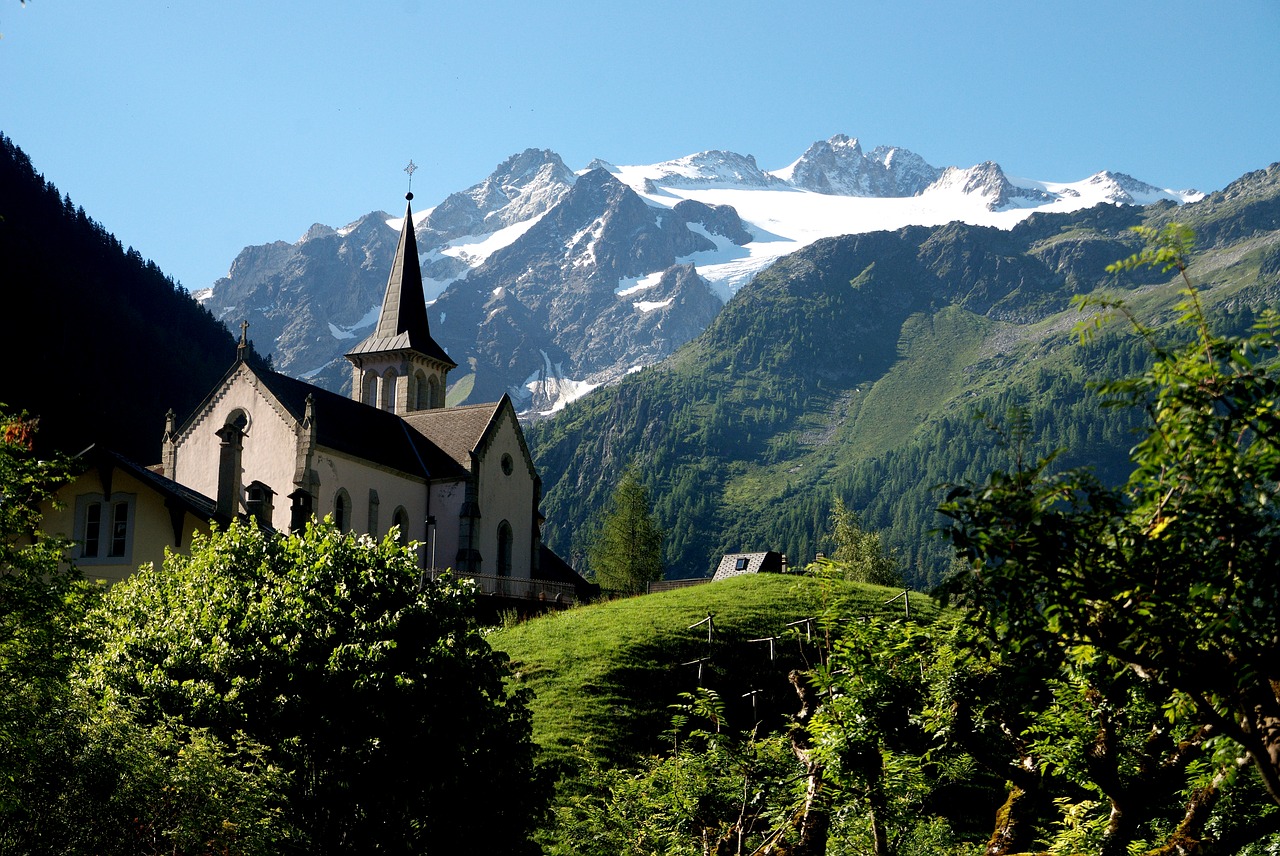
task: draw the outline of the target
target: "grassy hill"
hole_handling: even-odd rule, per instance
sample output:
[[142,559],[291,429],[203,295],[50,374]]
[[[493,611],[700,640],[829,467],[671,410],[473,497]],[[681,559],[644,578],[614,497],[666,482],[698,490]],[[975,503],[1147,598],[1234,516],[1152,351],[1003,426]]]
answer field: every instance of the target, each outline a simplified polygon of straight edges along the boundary
[[1082,346],[1073,330],[1082,317],[1070,302],[1074,294],[1120,294],[1144,322],[1158,327],[1174,316],[1181,285],[1167,274],[1111,275],[1104,267],[1141,247],[1130,227],[1182,220],[1196,228],[1200,240],[1191,272],[1220,331],[1246,330],[1260,309],[1280,303],[1280,165],[1275,165],[1189,206],[1099,207],[1071,214],[1035,215],[1009,231],[953,224],[829,239],[781,260],[737,294],[707,330],[666,362],[596,392],[528,432],[543,479],[548,543],[584,569],[584,532],[606,503],[618,473],[635,463],[668,536],[665,557],[671,576],[704,576],[724,552],[775,549],[801,565],[823,549],[831,507],[838,497],[899,550],[909,581],[922,589],[941,580],[950,562],[945,545],[930,533],[940,522],[934,511],[948,484],[972,480],[1013,464],[1005,436],[990,430],[990,422],[1008,428],[1011,407],[1020,410],[1025,428],[1018,440],[1030,456],[1062,450],[1061,465],[1092,465],[1106,481],[1123,477],[1136,415],[1102,408],[1088,384],[1140,371],[1150,352],[1121,322],[1106,324],[1094,342]]
[[[819,625],[788,627],[791,623],[821,616],[826,605],[836,606],[839,614],[847,617],[903,610],[902,600],[886,605],[898,590],[847,583],[822,584],[814,576],[759,574],[552,613],[515,626],[495,630],[489,637],[490,644],[509,655],[521,682],[536,693],[532,705],[535,739],[551,758],[565,758],[579,744],[611,763],[626,763],[639,755],[657,753],[665,747],[663,734],[670,726],[670,706],[699,685],[697,659],[709,657],[702,665],[702,686],[716,690],[725,701],[730,727],[747,730],[756,722],[777,729],[796,709],[796,697],[786,678],[791,669],[804,669],[821,657],[823,632]],[[927,596],[912,596],[912,617],[927,621],[938,614],[938,607]],[[709,644],[705,619],[713,615],[714,631]],[[771,660],[768,642],[750,642],[776,636]],[[757,691],[754,708],[746,693]]]

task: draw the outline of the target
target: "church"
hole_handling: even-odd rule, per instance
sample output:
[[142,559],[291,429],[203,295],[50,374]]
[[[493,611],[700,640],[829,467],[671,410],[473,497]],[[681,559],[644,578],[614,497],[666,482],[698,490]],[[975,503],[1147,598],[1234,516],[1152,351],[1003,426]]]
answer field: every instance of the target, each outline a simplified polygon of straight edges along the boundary
[[[175,507],[204,509],[209,520],[251,519],[280,532],[299,530],[311,519],[329,516],[340,529],[382,538],[395,526],[402,543],[419,542],[419,562],[429,571],[449,569],[477,579],[483,592],[571,601],[586,583],[541,542],[541,484],[510,398],[487,404],[445,407],[448,373],[457,366],[431,336],[413,225],[410,195],[376,328],[346,355],[353,367],[350,398],[251,364],[245,323],[234,364],[193,413],[180,424],[171,411],[164,428],[160,466],[143,474],[102,456],[63,498],[75,520],[67,520],[87,574],[107,557],[86,554],[120,531],[119,546],[165,541],[173,550],[186,551],[192,527],[173,516]],[[152,506],[168,508],[168,518],[150,523],[139,512]],[[132,485],[135,493],[114,495],[111,471],[124,472],[117,482]],[[165,494],[160,503],[137,501],[138,489]],[[153,555],[115,555],[133,569]],[[147,529],[148,538],[134,537],[135,528]]]

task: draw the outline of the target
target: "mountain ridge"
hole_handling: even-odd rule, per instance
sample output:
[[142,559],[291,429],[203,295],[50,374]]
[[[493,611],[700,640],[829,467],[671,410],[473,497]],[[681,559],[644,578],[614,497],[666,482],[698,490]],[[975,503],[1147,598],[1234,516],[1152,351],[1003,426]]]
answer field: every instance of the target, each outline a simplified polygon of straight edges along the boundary
[[[838,135],[811,145],[795,162],[779,170],[762,170],[752,156],[712,150],[648,166],[617,166],[598,159],[575,173],[550,149],[528,149],[507,159],[482,181],[414,215],[431,322],[461,367],[453,381],[473,398],[509,393],[526,416],[555,412],[576,395],[664,359],[718,311],[706,291],[723,303],[769,263],[822,237],[956,219],[1007,228],[1039,208],[1066,210],[1104,201],[1132,204],[1193,198],[1104,171],[1075,184],[1013,180],[991,161],[968,168],[936,168],[908,149],[880,146],[865,154],[858,139]],[[247,318],[281,370],[341,391],[350,378],[341,357],[349,339],[366,334],[381,294],[399,219],[373,211],[339,229],[314,225],[300,240],[245,247],[222,279],[200,294],[207,307],[232,327]],[[594,204],[566,213],[561,206],[585,204],[571,192],[579,182],[601,183],[600,170],[633,193],[596,194]],[[680,293],[654,292],[651,299],[631,299],[630,289],[657,283],[679,266]],[[538,227],[547,217],[580,223],[572,232]],[[594,259],[590,236],[609,232],[603,259]],[[629,239],[605,226],[619,216],[635,230]],[[612,330],[616,343],[599,334],[584,345],[579,336],[590,330]],[[564,309],[553,318],[538,307],[559,300]],[[498,327],[488,313],[496,308],[504,317]],[[591,318],[570,317],[569,312],[590,312]],[[506,302],[485,308],[495,295]],[[550,275],[555,256],[561,269]]]
[[1120,324],[1105,325],[1096,344],[1085,347],[1072,334],[1081,317],[1070,303],[1075,294],[1119,292],[1143,321],[1159,328],[1176,316],[1182,284],[1168,273],[1108,274],[1105,265],[1141,249],[1132,227],[1186,219],[1205,234],[1191,270],[1216,324],[1231,333],[1247,330],[1257,312],[1280,300],[1280,168],[1272,168],[1191,205],[1100,206],[1069,213],[1035,213],[1010,229],[956,223],[824,238],[774,264],[737,293],[704,332],[666,361],[568,406],[556,419],[531,425],[528,435],[543,474],[548,543],[581,563],[592,522],[606,505],[616,473],[636,465],[650,491],[659,523],[670,533],[665,556],[672,576],[702,576],[726,552],[779,550],[801,565],[823,549],[830,511],[837,497],[898,549],[910,584],[927,589],[947,573],[946,545],[928,537],[945,486],[1011,466],[1009,453],[983,423],[1001,424],[1011,407],[1024,415],[1027,456],[1062,450],[1060,465],[1092,465],[1105,480],[1122,475],[1134,415],[1101,408],[1086,384],[1139,372],[1150,352]]

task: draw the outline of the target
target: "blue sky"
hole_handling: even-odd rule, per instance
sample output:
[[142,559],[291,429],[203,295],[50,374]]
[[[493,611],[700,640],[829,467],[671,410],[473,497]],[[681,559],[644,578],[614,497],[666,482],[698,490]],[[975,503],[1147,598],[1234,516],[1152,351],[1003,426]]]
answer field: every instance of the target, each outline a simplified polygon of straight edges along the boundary
[[192,290],[211,285],[245,245],[297,239],[315,221],[338,227],[372,210],[400,211],[410,157],[421,167],[414,177],[415,207],[427,207],[485,177],[504,158],[527,147],[552,148],[575,170],[598,156],[618,164],[653,163],[710,148],[753,154],[766,170],[790,164],[811,142],[845,132],[865,145],[902,145],[940,167],[996,160],[1010,175],[1069,182],[1107,168],[1165,187],[1211,190],[1280,159],[1280,2],[1249,2],[954,2],[917,0],[784,3],[743,1],[505,2],[199,0],[0,0],[0,129],[30,156],[38,170],[112,232]]

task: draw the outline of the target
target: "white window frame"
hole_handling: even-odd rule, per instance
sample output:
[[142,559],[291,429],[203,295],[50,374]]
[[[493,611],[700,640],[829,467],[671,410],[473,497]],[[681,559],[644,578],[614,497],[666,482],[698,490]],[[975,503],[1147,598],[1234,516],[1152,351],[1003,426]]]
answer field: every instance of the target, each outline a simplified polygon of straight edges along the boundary
[[[75,562],[80,565],[132,564],[133,559],[134,539],[137,507],[136,494],[116,492],[107,497],[100,493],[83,494],[76,497],[73,538],[75,542]],[[85,555],[86,537],[88,533],[88,517],[90,508],[96,505],[100,511],[98,526],[96,555]],[[124,510],[123,537],[119,551],[113,554],[116,540],[115,531],[122,506]]]

